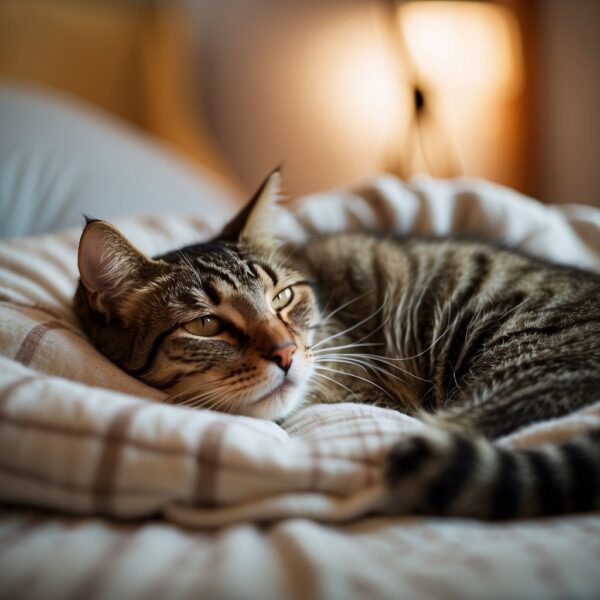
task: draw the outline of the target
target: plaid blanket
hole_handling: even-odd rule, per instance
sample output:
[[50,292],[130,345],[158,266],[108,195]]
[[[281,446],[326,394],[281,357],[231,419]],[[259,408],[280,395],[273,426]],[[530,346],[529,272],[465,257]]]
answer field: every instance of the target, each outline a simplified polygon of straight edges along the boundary
[[[117,555],[133,564],[147,554],[134,543],[139,535],[157,553],[148,564],[159,586],[142,597],[174,596],[191,575],[179,563],[200,564],[203,553],[188,559],[187,554],[211,539],[222,545],[209,560],[249,561],[235,568],[249,575],[248,594],[223,597],[251,597],[260,577],[271,586],[262,597],[314,597],[311,592],[324,589],[318,557],[336,573],[329,552],[345,557],[344,578],[367,561],[372,572],[398,564],[399,547],[408,559],[399,570],[408,577],[397,595],[386,584],[362,581],[363,598],[371,586],[390,597],[446,597],[449,588],[459,597],[474,597],[469,590],[486,595],[486,576],[500,580],[514,569],[535,579],[537,587],[519,589],[545,590],[550,571],[563,582],[554,591],[587,593],[600,587],[597,569],[571,566],[576,556],[599,556],[599,517],[577,517],[506,526],[427,520],[371,520],[337,529],[313,521],[339,523],[377,513],[382,497],[382,458],[398,437],[423,425],[408,416],[364,405],[338,404],[309,407],[295,415],[283,428],[271,422],[164,404],[164,395],[123,373],[88,344],[70,308],[76,280],[77,230],[58,234],[0,243],[0,498],[2,502],[76,514],[125,518],[161,516],[163,524],[146,524],[140,531],[93,519],[42,516],[22,511],[5,511],[0,521],[0,596],[24,597],[17,591],[54,581],[58,598],[76,584],[67,575],[59,583],[54,574],[64,555],[41,552],[58,537],[76,548],[78,531],[92,544],[73,564],[97,565],[87,584],[79,573],[80,596],[102,580],[101,596],[128,589],[103,580],[104,571]],[[600,270],[600,210],[581,207],[546,207],[500,187],[467,180],[449,182],[421,179],[405,184],[391,177],[380,177],[358,188],[313,195],[293,204],[281,230],[291,238],[328,230],[370,229],[428,234],[474,233],[510,243],[539,256]],[[144,216],[115,223],[147,254],[159,253],[209,236],[206,225],[195,219]],[[502,440],[505,445],[531,446],[551,440],[563,440],[600,422],[599,402],[569,417],[535,425]],[[245,524],[227,528],[220,539],[217,532],[184,533],[163,521],[211,529],[246,522],[281,523],[267,532]],[[460,575],[464,571],[478,571],[480,587],[463,587]],[[437,560],[437,578],[426,580],[419,562]],[[39,558],[39,568],[18,562],[22,546]],[[366,558],[350,542],[354,538],[371,546],[375,557]],[[243,584],[227,580],[220,570],[224,590]],[[267,577],[274,554],[281,565]],[[438,565],[441,557],[449,564],[462,564],[454,570]],[[498,590],[517,589],[518,577]],[[378,558],[388,545],[392,555]],[[429,556],[428,546],[440,554]]]
[[[401,434],[422,425],[409,417],[385,410],[352,404],[312,407],[300,412],[282,428],[270,422],[162,404],[163,394],[124,374],[91,346],[78,327],[70,306],[76,279],[77,231],[7,242],[0,247],[2,320],[0,350],[0,499],[74,512],[129,517],[162,513],[175,520],[201,525],[217,525],[243,519],[276,519],[297,514],[327,520],[343,520],[376,510],[380,497],[382,456]],[[581,239],[575,232],[576,219],[491,186],[488,194],[463,193],[459,186],[430,181],[408,187],[391,178],[382,178],[358,190],[306,197],[282,226],[290,237],[327,229],[384,228],[400,232],[443,233],[444,227],[459,232],[495,230],[508,242],[526,244],[530,251],[560,252],[561,261],[597,266],[600,256],[600,236]],[[121,223],[126,235],[150,255],[208,236],[204,223],[189,219],[144,217]],[[559,431],[585,428],[599,409],[596,405],[575,415],[543,427],[511,437],[509,443],[554,438]]]

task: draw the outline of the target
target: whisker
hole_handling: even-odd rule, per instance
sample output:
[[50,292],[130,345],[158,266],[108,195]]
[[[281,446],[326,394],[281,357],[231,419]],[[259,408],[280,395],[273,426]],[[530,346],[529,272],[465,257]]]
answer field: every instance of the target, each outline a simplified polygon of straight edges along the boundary
[[[394,368],[414,378],[430,384],[430,380],[422,378],[407,370],[402,368],[395,364],[390,362],[384,357],[372,354],[356,353],[345,353],[335,354],[319,355],[316,359],[317,361],[322,358],[329,358],[333,361],[340,360],[356,360],[365,359],[365,361],[372,360],[383,363],[390,367]],[[381,368],[376,365],[369,365],[375,368]],[[390,372],[390,376],[394,376]]]
[[376,387],[382,391],[388,397],[396,402],[397,400],[382,387],[370,380],[355,374],[327,367],[320,365],[315,365],[314,369],[322,369],[340,374],[349,376],[354,377]]
[[458,382],[456,374],[456,370],[452,369],[452,365],[450,364],[449,366],[451,367],[454,381],[456,386],[461,393],[464,391],[462,389]]
[[190,393],[195,393],[198,388],[227,379],[227,375],[222,377],[216,378],[205,382],[201,382],[193,386],[195,387],[188,388],[177,393],[167,396],[165,402],[169,403],[173,403],[173,401],[179,397],[183,396]]
[[[344,358],[332,357],[329,362],[337,362],[354,364],[364,369],[371,369],[384,374],[392,378],[400,381],[406,383],[404,379],[388,371],[381,366],[372,364],[366,361],[363,361],[358,358],[345,358],[350,355],[342,355]],[[395,365],[386,365],[395,368],[409,376],[424,382],[426,383],[430,383],[430,381],[422,378],[410,372]],[[375,361],[379,357],[370,357]]]
[[231,402],[231,397],[228,391],[224,391],[224,392],[212,399],[210,403],[207,403],[207,408],[211,410],[220,412],[231,413],[233,409],[233,406]]
[[[346,329],[340,332],[334,334],[325,338],[313,346],[311,349],[317,348],[319,346],[329,341],[347,333],[355,329],[371,319],[376,315],[383,310],[384,306],[383,304],[380,308],[357,323]],[[372,332],[368,335],[372,335],[377,329]],[[361,339],[366,339],[365,337]]]
[[373,290],[369,290],[346,302],[331,312],[325,317],[324,317],[322,322],[325,323],[337,313],[351,304],[364,297]]
[[193,405],[195,407],[201,407],[205,409],[212,410],[216,410],[215,407],[219,407],[230,399],[230,390],[221,388],[216,390],[209,394],[201,396]]
[[367,342],[365,343],[353,343],[340,346],[332,346],[315,351],[313,353],[315,356],[321,354],[326,353],[332,350],[339,350],[349,348],[362,347],[369,346],[367,347],[385,345],[383,342],[379,343]]
[[[388,361],[400,362],[412,360],[421,356],[429,351],[449,332],[454,322],[453,320],[440,335],[426,348],[420,352],[411,356],[405,357],[392,357],[375,355],[371,355],[372,357],[383,358]],[[342,347],[331,347],[322,350],[326,351],[331,350],[342,349]],[[347,347],[354,347],[354,344],[348,344]],[[315,352],[317,355],[320,351]],[[370,343],[365,345],[371,345]],[[382,344],[376,344],[379,345],[384,345]]]
[[203,393],[196,394],[182,401],[177,405],[184,406],[196,406],[200,403],[206,399],[208,399],[216,393],[215,390],[210,390]]
[[368,372],[370,367],[366,365],[357,360],[346,359],[338,358],[331,358],[325,357],[324,359],[315,361],[315,364],[336,363],[340,363],[352,365],[356,366]]
[[[268,262],[275,264],[279,267],[284,269],[289,265],[288,260],[303,248],[299,245],[291,248],[288,252],[284,254],[282,249],[285,245],[289,244],[293,244],[296,242],[293,240],[285,240],[278,244],[273,250],[270,255]],[[283,254],[283,256],[279,256],[275,257],[276,254]]]
[[198,403],[210,400],[213,396],[217,396],[223,392],[229,392],[230,390],[221,386],[215,389],[211,389],[206,391],[197,393],[193,395],[179,403],[179,405],[189,406],[193,406],[198,404]]
[[350,393],[358,402],[359,400],[360,399],[356,396],[355,392],[340,382],[322,373],[314,373],[315,376],[321,377],[334,383],[335,384],[340,386]]

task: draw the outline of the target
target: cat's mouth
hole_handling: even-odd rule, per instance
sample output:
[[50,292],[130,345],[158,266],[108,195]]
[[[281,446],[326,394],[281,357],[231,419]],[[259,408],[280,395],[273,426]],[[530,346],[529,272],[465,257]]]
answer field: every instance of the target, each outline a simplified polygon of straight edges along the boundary
[[294,383],[287,378],[285,378],[282,383],[279,384],[266,393],[260,396],[252,402],[252,406],[254,407],[272,400],[276,399],[280,396],[282,397],[287,391],[294,387]]

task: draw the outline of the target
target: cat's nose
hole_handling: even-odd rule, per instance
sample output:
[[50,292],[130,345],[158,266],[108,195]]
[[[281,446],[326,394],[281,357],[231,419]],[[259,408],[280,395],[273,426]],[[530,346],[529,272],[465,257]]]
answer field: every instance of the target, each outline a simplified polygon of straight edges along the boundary
[[274,346],[269,353],[268,358],[273,361],[287,374],[292,363],[293,356],[297,349],[296,345],[290,340],[290,341]]

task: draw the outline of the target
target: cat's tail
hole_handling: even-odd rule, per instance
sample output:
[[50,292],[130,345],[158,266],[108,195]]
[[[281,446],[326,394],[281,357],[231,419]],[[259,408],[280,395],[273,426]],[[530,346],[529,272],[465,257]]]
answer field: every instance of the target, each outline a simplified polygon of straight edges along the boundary
[[528,449],[508,449],[483,438],[476,438],[456,432],[430,428],[421,433],[411,435],[396,444],[387,457],[385,479],[390,491],[385,508],[393,513],[439,515],[469,517],[491,520],[592,511],[600,509],[600,429],[591,431],[564,443],[550,444]]

